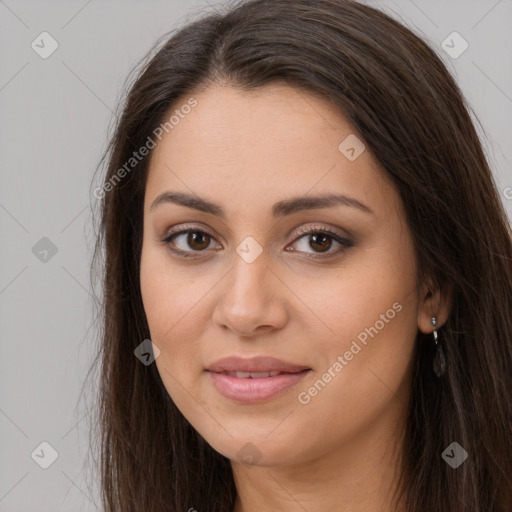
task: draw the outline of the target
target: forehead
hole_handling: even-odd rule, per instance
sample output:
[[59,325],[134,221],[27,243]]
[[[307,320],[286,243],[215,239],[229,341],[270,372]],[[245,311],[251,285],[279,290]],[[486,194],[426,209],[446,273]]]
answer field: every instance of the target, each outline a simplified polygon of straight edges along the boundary
[[[253,207],[270,211],[270,204],[289,197],[303,196],[307,194],[343,193],[361,199],[366,203],[389,205],[393,190],[375,159],[341,111],[328,101],[286,85],[277,84],[249,92],[222,85],[214,85],[192,96],[198,104],[179,117],[179,121],[162,138],[153,151],[146,188],[146,207],[159,194],[168,189],[196,194],[202,197],[212,197],[225,206],[224,210],[241,213]],[[346,141],[361,154],[355,159],[346,158]],[[173,105],[170,115],[187,102],[188,96]]]

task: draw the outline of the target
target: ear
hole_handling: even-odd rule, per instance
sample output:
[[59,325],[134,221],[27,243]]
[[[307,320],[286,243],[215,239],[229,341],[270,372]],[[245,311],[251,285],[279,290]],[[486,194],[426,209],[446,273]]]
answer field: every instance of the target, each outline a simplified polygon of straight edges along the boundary
[[453,286],[446,285],[442,290],[434,281],[430,279],[425,283],[420,286],[419,293],[418,324],[418,329],[425,334],[431,334],[433,330],[431,319],[435,316],[438,328],[443,326],[447,321],[453,305]]

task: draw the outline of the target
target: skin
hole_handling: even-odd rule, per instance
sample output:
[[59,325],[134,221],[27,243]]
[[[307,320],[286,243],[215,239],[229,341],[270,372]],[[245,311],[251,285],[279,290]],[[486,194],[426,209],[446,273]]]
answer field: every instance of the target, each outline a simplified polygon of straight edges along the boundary
[[[322,99],[280,83],[248,93],[218,82],[195,94],[198,105],[164,136],[152,153],[145,194],[143,243],[140,279],[144,306],[153,342],[162,351],[155,361],[166,389],[185,417],[213,448],[231,460],[238,496],[234,512],[341,510],[392,512],[391,493],[396,482],[411,375],[411,356],[417,332],[432,333],[431,317],[435,315],[441,327],[450,313],[447,299],[417,282],[416,254],[400,197],[368,148],[354,161],[349,161],[337,148],[349,134],[359,135],[340,111]],[[313,369],[296,387],[262,404],[239,404],[218,393],[204,369],[219,358],[231,355],[272,356]],[[271,205],[286,198],[335,192],[351,196],[372,209],[371,214],[354,207],[340,205],[295,213],[277,220],[271,216]],[[299,403],[298,394],[308,390],[347,351],[363,330],[372,326],[397,302],[402,308],[355,356],[306,404]],[[192,193],[218,204],[226,211],[226,219],[169,202],[150,210],[155,197],[168,190]],[[189,244],[185,233],[169,244],[199,257],[186,259],[172,254],[162,240],[171,228],[186,224],[211,236]],[[354,243],[346,249],[333,238],[313,240],[312,235],[297,234],[297,229],[313,225],[317,232],[328,227]],[[249,265],[235,249],[250,235],[264,251]],[[239,452],[249,442],[253,444],[254,465],[241,463]],[[327,253],[332,257],[314,261],[310,256]]]

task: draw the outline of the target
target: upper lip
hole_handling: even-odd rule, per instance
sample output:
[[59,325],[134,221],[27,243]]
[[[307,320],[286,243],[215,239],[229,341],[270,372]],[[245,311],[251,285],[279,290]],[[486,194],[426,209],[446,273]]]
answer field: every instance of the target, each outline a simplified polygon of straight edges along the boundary
[[311,370],[307,366],[290,363],[270,356],[262,357],[243,358],[235,356],[223,358],[218,360],[206,368],[208,371],[216,373],[239,371],[242,372],[261,372],[278,371],[290,373],[297,373],[306,370]]

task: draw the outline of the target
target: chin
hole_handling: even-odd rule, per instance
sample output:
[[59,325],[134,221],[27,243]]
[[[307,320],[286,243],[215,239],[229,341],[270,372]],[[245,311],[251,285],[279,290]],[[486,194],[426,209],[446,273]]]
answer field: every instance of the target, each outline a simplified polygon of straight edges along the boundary
[[202,436],[214,450],[231,460],[234,463],[239,463],[247,465],[262,466],[270,467],[274,466],[287,465],[297,461],[301,456],[297,451],[297,447],[305,448],[304,443],[304,439],[295,439],[284,432],[284,436],[274,436],[274,434],[268,435],[272,430],[266,430],[264,433],[248,428],[242,430],[243,434],[237,435],[231,431],[228,425],[227,430],[234,435],[231,437],[223,430],[223,437],[212,436],[210,432],[203,432],[199,431]]

